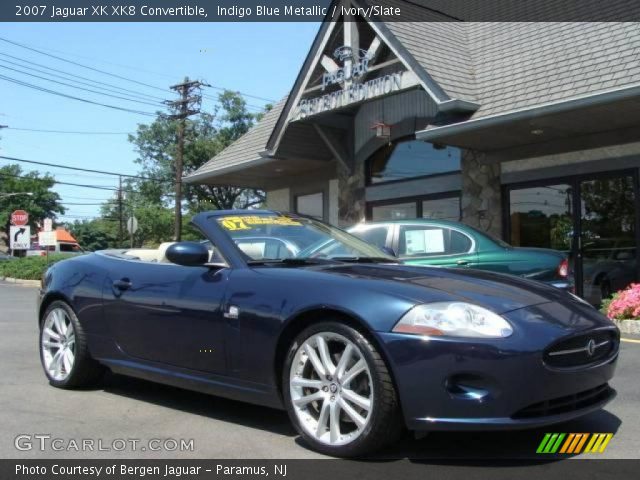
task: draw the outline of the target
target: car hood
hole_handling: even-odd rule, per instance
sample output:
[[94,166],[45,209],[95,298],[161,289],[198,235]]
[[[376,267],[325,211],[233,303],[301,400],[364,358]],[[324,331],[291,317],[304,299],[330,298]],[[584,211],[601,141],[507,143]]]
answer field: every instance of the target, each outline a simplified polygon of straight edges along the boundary
[[537,282],[514,276],[479,270],[468,270],[441,268],[436,267],[376,264],[326,265],[313,268],[326,274],[345,276],[356,279],[376,281],[381,283],[373,283],[371,288],[378,288],[385,293],[399,295],[419,303],[438,301],[466,301],[489,309],[499,314],[527,307],[551,302],[572,303],[580,302],[559,289]]

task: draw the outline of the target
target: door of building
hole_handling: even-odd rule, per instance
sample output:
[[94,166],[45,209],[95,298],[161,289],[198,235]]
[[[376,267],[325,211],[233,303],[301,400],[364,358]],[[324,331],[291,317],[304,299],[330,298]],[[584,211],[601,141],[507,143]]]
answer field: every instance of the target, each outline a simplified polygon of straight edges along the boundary
[[515,246],[530,246],[555,249],[566,252],[570,260],[575,279],[576,293],[596,305],[614,292],[624,288],[639,278],[638,246],[639,214],[638,176],[636,171],[625,171],[587,176],[577,176],[540,182],[531,182],[509,186],[505,192],[505,199],[508,203],[506,223],[507,240]]

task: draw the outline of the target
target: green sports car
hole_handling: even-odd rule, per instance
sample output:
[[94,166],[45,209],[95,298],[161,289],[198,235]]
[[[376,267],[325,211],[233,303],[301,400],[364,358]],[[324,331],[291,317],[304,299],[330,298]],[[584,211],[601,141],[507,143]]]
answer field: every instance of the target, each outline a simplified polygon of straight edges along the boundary
[[548,283],[559,288],[572,290],[573,286],[568,260],[565,253],[550,249],[514,247],[503,241],[462,223],[440,220],[415,219],[407,220],[361,223],[349,229],[350,233],[391,253],[407,264],[481,269],[516,275]]

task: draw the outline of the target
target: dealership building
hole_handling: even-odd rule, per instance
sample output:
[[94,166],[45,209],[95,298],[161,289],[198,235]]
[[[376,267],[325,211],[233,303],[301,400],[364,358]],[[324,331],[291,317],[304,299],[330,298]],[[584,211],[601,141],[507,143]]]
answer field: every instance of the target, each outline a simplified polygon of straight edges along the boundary
[[[344,227],[364,220],[392,220],[430,218],[460,221],[499,237],[516,246],[554,248],[568,252],[575,261],[578,293],[598,285],[603,269],[618,282],[628,283],[638,276],[637,252],[639,227],[640,109],[640,26],[636,23],[546,23],[390,22],[345,18],[323,22],[291,91],[246,134],[184,180],[190,183],[251,187],[265,190],[268,208],[308,214]],[[417,18],[421,8],[411,2]],[[261,72],[267,82],[270,72]]]

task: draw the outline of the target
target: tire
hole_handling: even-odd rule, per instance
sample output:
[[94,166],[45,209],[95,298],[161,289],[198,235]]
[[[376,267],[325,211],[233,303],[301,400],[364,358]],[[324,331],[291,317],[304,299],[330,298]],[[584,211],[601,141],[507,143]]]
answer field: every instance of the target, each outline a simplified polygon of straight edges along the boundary
[[[380,354],[374,345],[357,330],[336,321],[327,321],[309,326],[295,338],[290,347],[284,362],[282,385],[284,402],[291,422],[304,441],[313,449],[324,454],[339,457],[356,457],[365,455],[397,441],[404,428],[396,391],[390,374]],[[343,358],[348,347],[350,351],[342,363]]]
[[66,302],[57,300],[51,303],[46,310],[40,322],[39,349],[41,362],[44,372],[52,386],[60,388],[79,388],[95,386],[102,378],[106,369],[90,356],[85,333],[74,311]]

